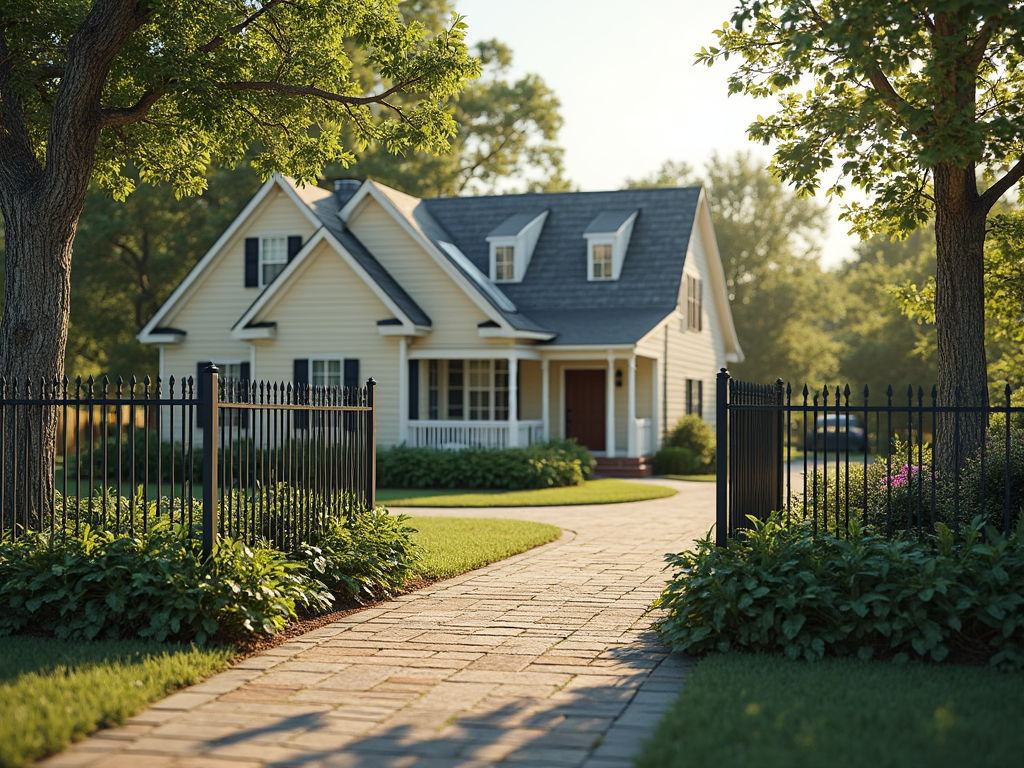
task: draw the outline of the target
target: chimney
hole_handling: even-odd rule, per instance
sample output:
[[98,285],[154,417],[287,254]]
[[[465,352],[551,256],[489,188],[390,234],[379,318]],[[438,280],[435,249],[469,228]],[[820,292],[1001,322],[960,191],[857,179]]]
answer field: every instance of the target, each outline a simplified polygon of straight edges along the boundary
[[334,189],[339,211],[347,203],[363,183],[363,180],[352,178],[339,178],[334,181]]

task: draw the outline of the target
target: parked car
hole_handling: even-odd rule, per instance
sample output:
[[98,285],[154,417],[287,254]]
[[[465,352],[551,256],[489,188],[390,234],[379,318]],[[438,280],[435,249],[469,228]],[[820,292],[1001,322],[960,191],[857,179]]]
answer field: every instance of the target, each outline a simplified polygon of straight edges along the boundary
[[817,417],[814,438],[814,450],[840,450],[844,451],[848,449],[852,452],[865,452],[867,443],[867,434],[861,417],[856,414],[830,414]]

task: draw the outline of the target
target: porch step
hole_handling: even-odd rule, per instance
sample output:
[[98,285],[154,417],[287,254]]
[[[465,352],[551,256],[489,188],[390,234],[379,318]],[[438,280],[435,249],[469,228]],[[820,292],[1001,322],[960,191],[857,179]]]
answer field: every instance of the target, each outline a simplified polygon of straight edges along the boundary
[[654,475],[654,468],[653,455],[639,458],[617,458],[596,457],[597,465],[593,474],[607,477],[646,477]]

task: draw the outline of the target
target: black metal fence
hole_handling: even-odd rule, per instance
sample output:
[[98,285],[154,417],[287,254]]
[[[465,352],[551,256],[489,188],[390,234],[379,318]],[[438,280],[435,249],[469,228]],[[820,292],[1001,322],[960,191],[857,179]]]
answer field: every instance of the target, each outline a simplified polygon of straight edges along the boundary
[[847,537],[854,525],[892,535],[933,533],[941,523],[956,533],[979,516],[1005,533],[1015,526],[1024,509],[1024,407],[1014,406],[1011,388],[1006,386],[999,401],[984,407],[962,406],[956,396],[952,405],[939,405],[937,388],[909,387],[901,398],[890,385],[883,396],[874,398],[866,386],[856,395],[849,386],[796,391],[780,380],[769,386],[733,380],[723,368],[717,380],[717,510],[716,541],[721,545],[750,523],[748,517],[765,520],[772,512],[781,512],[785,522],[806,521],[814,531]]
[[0,537],[18,537],[28,530],[79,532],[84,524],[125,536],[137,535],[163,519],[202,533],[205,552],[210,552],[218,535],[237,537],[251,544],[264,539],[287,551],[308,540],[330,520],[349,519],[375,504],[376,413],[374,380],[357,389],[219,379],[218,368],[211,366],[197,379],[89,380],[30,383],[0,381]]

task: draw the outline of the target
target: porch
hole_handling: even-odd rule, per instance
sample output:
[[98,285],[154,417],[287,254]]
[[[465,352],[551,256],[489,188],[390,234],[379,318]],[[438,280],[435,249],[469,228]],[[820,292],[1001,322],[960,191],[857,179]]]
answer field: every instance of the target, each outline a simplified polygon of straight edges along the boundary
[[524,447],[554,438],[575,439],[600,459],[639,459],[652,456],[659,447],[658,396],[659,360],[609,351],[604,359],[579,353],[559,353],[511,347],[502,357],[499,350],[481,350],[479,357],[450,358],[439,351],[412,348],[406,352],[400,371],[405,374],[400,381],[400,402],[407,405],[399,424],[399,441],[410,446],[451,449]]

